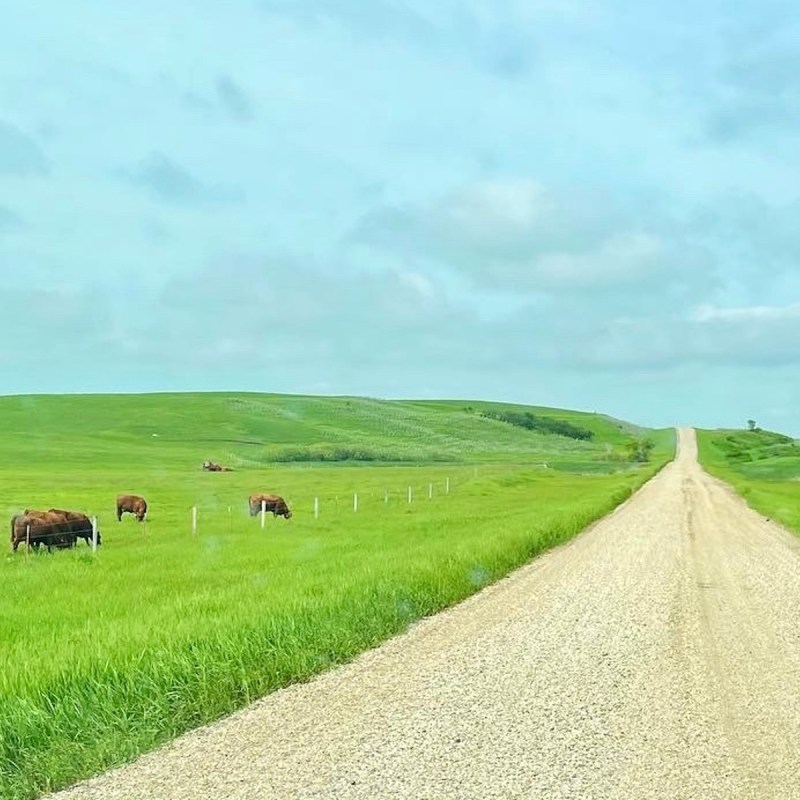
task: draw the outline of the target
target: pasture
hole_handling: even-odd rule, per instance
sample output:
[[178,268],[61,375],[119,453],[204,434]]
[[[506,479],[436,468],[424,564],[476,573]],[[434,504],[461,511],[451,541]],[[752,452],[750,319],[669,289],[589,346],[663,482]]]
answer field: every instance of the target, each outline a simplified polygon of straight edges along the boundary
[[[303,680],[374,645],[419,619],[459,600],[581,529],[613,508],[673,456],[673,431],[647,431],[656,444],[650,463],[634,465],[625,459],[625,444],[645,431],[601,415],[545,409],[527,409],[592,431],[586,441],[524,429],[481,415],[480,408],[511,408],[500,404],[212,394],[0,398],[0,506],[8,518],[26,507],[60,506],[98,515],[103,543],[94,556],[87,546],[50,553],[8,553],[0,562],[3,591],[0,603],[0,797],[25,799],[117,764],[290,682]],[[292,520],[249,517],[246,497],[255,490],[284,495],[294,513]],[[145,495],[150,506],[147,524],[115,519],[114,500],[118,491]],[[231,473],[204,473],[199,467],[206,458],[234,467]],[[198,508],[198,531],[192,535],[191,507]],[[353,511],[353,492],[359,493],[358,513]],[[319,519],[312,511],[319,497]]]
[[782,434],[769,431],[723,430],[698,430],[699,460],[706,470],[731,484],[752,508],[800,534],[800,442]]

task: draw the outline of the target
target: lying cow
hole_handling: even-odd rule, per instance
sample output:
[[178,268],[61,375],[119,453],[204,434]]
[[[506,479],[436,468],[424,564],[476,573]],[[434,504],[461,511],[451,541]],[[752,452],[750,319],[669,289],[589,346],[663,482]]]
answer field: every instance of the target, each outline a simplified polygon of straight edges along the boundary
[[[87,544],[91,541],[92,533],[91,523],[85,515],[75,512],[53,509],[42,511],[27,509],[23,514],[15,515],[11,521],[11,542],[13,550],[17,550],[20,543],[25,542],[35,549],[44,544],[50,551],[53,547],[60,548],[70,548],[74,546],[78,538],[84,538]],[[100,542],[100,536],[98,531],[98,545]]]
[[203,464],[202,469],[206,471],[217,472],[229,472],[234,470],[232,468],[223,466],[210,461],[205,461]]
[[122,513],[129,513],[133,514],[138,522],[144,521],[147,513],[147,502],[143,497],[134,495],[118,495],[116,499],[116,511],[118,521],[121,521]]
[[291,518],[292,514],[283,498],[277,495],[269,494],[254,494],[249,497],[250,516],[255,516],[261,511],[262,501],[266,512],[273,512],[273,516],[282,516],[287,519]]

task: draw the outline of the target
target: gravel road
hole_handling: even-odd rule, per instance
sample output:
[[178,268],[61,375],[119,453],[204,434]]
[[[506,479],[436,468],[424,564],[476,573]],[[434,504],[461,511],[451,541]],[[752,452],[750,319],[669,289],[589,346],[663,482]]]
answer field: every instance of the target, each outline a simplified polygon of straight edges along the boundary
[[218,800],[323,798],[331,800],[541,798],[582,800],[800,798],[800,544],[787,532],[754,513],[723,484],[704,473],[697,464],[694,432],[682,429],[678,458],[625,504],[565,546],[552,551],[450,611],[416,624],[408,633],[309,683],[277,692],[234,716],[185,736],[132,764],[53,796],[63,800],[129,800],[211,798]]

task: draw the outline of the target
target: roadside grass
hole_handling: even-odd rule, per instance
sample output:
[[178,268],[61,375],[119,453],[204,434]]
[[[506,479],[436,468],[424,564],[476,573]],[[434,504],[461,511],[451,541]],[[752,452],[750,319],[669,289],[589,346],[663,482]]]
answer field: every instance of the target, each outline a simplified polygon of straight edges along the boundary
[[[0,608],[0,798],[30,798],[128,760],[192,728],[222,716],[271,691],[345,661],[406,628],[413,621],[451,605],[574,534],[615,507],[671,458],[675,440],[672,431],[647,432],[658,442],[651,463],[636,467],[608,457],[625,443],[616,422],[591,420],[599,431],[588,449],[548,436],[550,450],[524,450],[531,433],[484,418],[470,422],[491,430],[449,431],[452,411],[410,403],[428,430],[454,441],[475,435],[490,457],[478,464],[474,441],[452,451],[458,462],[409,465],[271,465],[225,473],[204,473],[198,468],[203,458],[239,454],[237,448],[207,453],[207,438],[252,436],[277,437],[270,420],[289,411],[333,430],[314,442],[370,440],[343,405],[341,429],[326,419],[331,407],[357,401],[326,399],[321,412],[312,398],[290,398],[249,396],[239,418],[218,420],[237,396],[170,395],[114,398],[3,398],[0,403],[0,492],[7,517],[25,507],[64,506],[99,515],[103,543],[95,556],[84,544],[71,551],[8,554],[0,560],[4,589]],[[388,401],[373,425],[379,445],[424,443],[403,410],[398,422]],[[246,495],[255,490],[280,491],[295,512],[292,520],[249,518]],[[117,491],[141,493],[150,501],[150,518],[146,525],[112,516]],[[199,507],[198,534],[192,536],[190,508]],[[32,448],[23,459],[18,438],[27,435]],[[541,467],[542,460],[563,463],[564,470]],[[320,519],[313,518],[313,497],[320,498]],[[353,512],[353,491],[359,493],[359,512]]]
[[800,534],[800,442],[782,434],[767,431],[723,430],[697,430],[700,463],[707,471],[731,484],[753,509]]

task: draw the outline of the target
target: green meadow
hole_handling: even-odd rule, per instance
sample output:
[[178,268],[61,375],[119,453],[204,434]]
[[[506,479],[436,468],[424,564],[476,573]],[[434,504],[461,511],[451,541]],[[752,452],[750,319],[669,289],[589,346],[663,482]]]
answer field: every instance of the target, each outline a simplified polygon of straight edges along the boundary
[[706,470],[731,484],[752,508],[800,534],[800,442],[782,434],[763,430],[697,430],[700,462]]
[[[24,546],[0,559],[0,642],[0,798],[31,798],[122,762],[287,684],[305,679],[402,631],[415,620],[445,608],[576,533],[620,503],[673,456],[674,432],[650,431],[598,414],[470,401],[395,401],[246,394],[0,397],[0,503],[8,519],[25,508],[65,507],[97,516],[103,541],[96,554],[81,542],[74,550],[27,553]],[[254,490],[282,494],[294,512],[293,519],[249,517],[246,498]],[[147,523],[114,519],[114,499],[119,492],[144,494],[150,505]],[[544,419],[581,431],[582,439],[521,427],[495,417],[514,413],[541,427]],[[631,442],[646,435],[654,444],[648,463],[630,461]],[[232,473],[208,473],[199,469],[205,458],[233,467]],[[192,508],[197,507],[198,528],[192,532]]]

